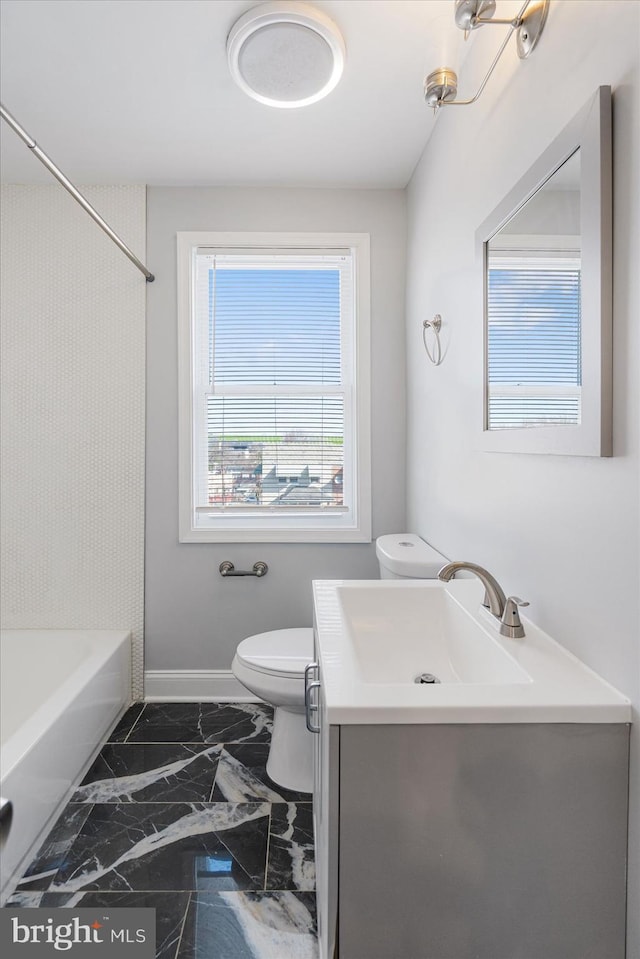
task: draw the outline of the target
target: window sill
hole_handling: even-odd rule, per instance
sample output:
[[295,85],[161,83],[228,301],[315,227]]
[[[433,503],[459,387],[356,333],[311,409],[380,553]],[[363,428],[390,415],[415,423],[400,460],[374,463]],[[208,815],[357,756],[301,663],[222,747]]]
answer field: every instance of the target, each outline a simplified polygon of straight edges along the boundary
[[285,530],[260,530],[256,529],[236,530],[229,529],[223,530],[202,529],[198,530],[191,529],[180,533],[179,539],[181,543],[337,543],[371,543],[371,530],[356,529],[334,530],[293,529]]
[[257,512],[243,515],[237,511],[215,513],[205,509],[196,509],[195,515],[188,509],[181,514],[179,526],[179,542],[187,543],[369,543],[372,539],[370,499],[366,490],[362,490],[358,496],[363,506],[356,515],[349,509],[337,509],[320,512],[316,511],[284,512],[276,516],[269,512],[261,514]]

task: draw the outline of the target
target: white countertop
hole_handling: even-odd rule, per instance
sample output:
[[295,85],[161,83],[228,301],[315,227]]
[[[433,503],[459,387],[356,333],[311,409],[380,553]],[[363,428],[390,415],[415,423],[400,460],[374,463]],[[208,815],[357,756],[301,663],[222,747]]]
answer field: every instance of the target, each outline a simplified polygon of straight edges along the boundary
[[[488,612],[480,607],[484,589],[477,580],[463,579],[445,584],[436,580],[359,580],[313,581],[316,656],[320,663],[326,721],[333,724],[528,723],[626,723],[631,721],[631,705],[629,700],[523,615],[526,637],[515,639],[502,637]],[[362,643],[358,659],[341,599],[343,592],[364,587],[379,590],[445,590],[464,613],[473,619],[473,628],[482,630],[481,642],[499,646],[519,668],[512,671],[520,677],[515,681],[487,682],[444,681],[433,685],[417,685],[410,678],[401,682],[391,675],[391,681],[365,681],[362,666]],[[397,638],[390,634],[388,642],[389,663],[393,666]],[[398,604],[401,593],[391,597]]]

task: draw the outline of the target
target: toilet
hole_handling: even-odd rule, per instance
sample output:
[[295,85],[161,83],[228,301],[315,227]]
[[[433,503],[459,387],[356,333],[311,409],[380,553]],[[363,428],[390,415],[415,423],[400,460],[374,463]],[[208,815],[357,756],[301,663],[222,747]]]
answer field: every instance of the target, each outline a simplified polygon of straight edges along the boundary
[[[306,728],[304,694],[304,669],[314,658],[313,628],[300,627],[275,630],[252,635],[239,643],[232,665],[232,671],[240,683],[262,700],[274,706],[274,722],[266,773],[275,784],[295,791],[309,793],[313,788],[313,734]],[[416,534],[387,534],[376,539],[376,551],[382,579],[433,579],[448,560]]]

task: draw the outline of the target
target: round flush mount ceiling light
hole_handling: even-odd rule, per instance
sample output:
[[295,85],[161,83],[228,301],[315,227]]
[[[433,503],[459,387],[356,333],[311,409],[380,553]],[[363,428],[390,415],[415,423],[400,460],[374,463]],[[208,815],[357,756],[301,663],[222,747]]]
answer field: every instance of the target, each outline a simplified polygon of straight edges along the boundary
[[329,17],[309,4],[301,2],[265,2],[250,10],[238,19],[231,29],[227,41],[228,62],[232,77],[244,92],[261,103],[282,108],[300,107],[317,102],[333,90],[339,81],[344,67],[345,45],[337,26]]

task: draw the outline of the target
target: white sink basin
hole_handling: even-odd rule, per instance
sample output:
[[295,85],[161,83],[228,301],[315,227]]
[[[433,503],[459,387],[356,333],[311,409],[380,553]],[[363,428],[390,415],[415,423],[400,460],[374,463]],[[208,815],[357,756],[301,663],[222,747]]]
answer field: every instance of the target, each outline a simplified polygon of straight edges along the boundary
[[446,587],[425,589],[383,589],[368,586],[338,586],[338,598],[361,680],[367,683],[412,683],[422,673],[434,674],[440,683],[517,683],[530,682],[531,678],[501,646],[494,636],[466,611],[452,596]]
[[[375,581],[314,581],[314,619],[316,654],[321,668],[323,710],[329,723],[397,723],[630,722],[631,702],[530,621],[522,616],[526,634],[521,640],[501,637],[497,620],[481,606],[483,587],[477,580],[464,579],[444,583],[437,580]],[[436,675],[440,683],[418,685],[415,678],[424,672]]]

